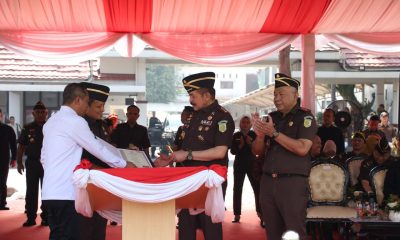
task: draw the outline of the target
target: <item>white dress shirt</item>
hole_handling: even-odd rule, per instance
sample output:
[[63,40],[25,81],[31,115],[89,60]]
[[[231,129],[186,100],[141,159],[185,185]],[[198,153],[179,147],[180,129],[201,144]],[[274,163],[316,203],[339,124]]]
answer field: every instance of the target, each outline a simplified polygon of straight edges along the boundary
[[122,168],[126,166],[126,161],[110,151],[100,143],[90,129],[87,122],[81,117],[71,108],[67,106],[62,106],[59,111],[49,118],[43,128],[44,139],[41,154],[41,160],[44,170],[44,175],[42,191],[42,200],[75,200],[75,192],[72,180],[73,171],[80,162],[83,148],[112,167]]

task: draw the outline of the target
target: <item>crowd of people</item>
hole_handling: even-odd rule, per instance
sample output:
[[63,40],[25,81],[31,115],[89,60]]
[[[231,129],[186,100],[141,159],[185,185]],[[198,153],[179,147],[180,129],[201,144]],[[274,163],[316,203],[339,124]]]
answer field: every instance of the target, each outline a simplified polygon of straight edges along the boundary
[[[233,167],[233,223],[241,222],[241,204],[244,179],[247,175],[254,193],[256,213],[268,239],[280,239],[286,230],[293,230],[298,233],[301,239],[307,239],[306,214],[309,199],[308,178],[313,161],[330,160],[346,166],[347,160],[357,156],[364,160],[360,166],[357,184],[350,186],[353,191],[363,191],[370,194],[373,190],[368,173],[376,166],[385,165],[389,168],[384,191],[386,197],[392,194],[400,196],[399,166],[397,159],[400,154],[400,136],[388,120],[388,112],[383,110],[377,115],[370,115],[366,129],[354,132],[349,143],[350,150],[346,152],[344,130],[334,125],[336,111],[328,108],[324,110],[322,125],[318,126],[316,120],[310,110],[299,107],[299,81],[281,73],[275,75],[274,103],[277,110],[262,118],[258,113],[241,117],[237,133],[231,114],[218,103],[214,87],[215,75],[212,71],[185,76],[182,82],[189,95],[190,106],[184,107],[181,117],[182,125],[178,130],[174,142],[168,154],[161,154],[154,162],[155,167],[178,167],[222,165],[228,166],[228,150],[235,156]],[[74,167],[83,159],[90,161],[93,168],[117,168],[136,167],[105,147],[103,141],[108,142],[115,147],[140,151],[144,151],[149,158],[153,153],[146,127],[137,123],[141,110],[135,105],[127,106],[127,122],[118,124],[114,118],[102,119],[104,108],[110,90],[107,86],[86,82],[68,84],[63,91],[63,104],[59,111],[49,118],[46,106],[40,100],[33,108],[33,121],[22,128],[12,120],[9,125],[0,123],[0,144],[1,148],[0,210],[8,210],[6,199],[8,166],[16,166],[19,173],[26,172],[26,220],[21,226],[28,227],[36,225],[38,206],[39,185],[42,185],[41,200],[41,225],[50,227],[50,239],[106,239],[107,220],[96,213],[90,218],[78,214],[75,209],[75,193],[71,179]],[[204,212],[193,214],[186,208],[178,213],[178,225],[179,239],[189,240],[196,239],[196,229],[202,229],[206,240],[223,240],[222,224],[213,222]],[[150,124],[157,124],[152,117]],[[223,186],[225,196],[227,182]],[[0,120],[4,117],[0,109]]]

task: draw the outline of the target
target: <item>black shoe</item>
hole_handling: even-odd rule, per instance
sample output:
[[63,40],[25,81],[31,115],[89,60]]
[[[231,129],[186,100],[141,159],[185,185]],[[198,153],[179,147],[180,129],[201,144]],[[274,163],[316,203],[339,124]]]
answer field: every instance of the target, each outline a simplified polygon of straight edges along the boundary
[[110,225],[116,226],[118,223],[114,221],[112,221],[111,220]]
[[25,227],[30,227],[36,225],[36,224],[35,220],[26,220],[28,221],[24,222],[22,226]]
[[239,223],[240,221],[240,215],[235,215],[234,220],[233,218],[232,223]]
[[10,210],[10,208],[5,206],[1,206],[0,209],[1,210]]
[[42,218],[41,225],[42,226],[49,226],[48,222],[46,221],[48,220],[43,220]]

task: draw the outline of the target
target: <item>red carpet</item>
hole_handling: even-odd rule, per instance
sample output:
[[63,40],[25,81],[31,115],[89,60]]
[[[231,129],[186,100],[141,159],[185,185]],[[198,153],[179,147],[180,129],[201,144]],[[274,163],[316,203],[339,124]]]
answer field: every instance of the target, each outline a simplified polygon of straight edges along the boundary
[[[48,239],[49,230],[48,227],[44,227],[40,226],[40,217],[38,216],[37,221],[38,225],[27,228],[22,227],[22,223],[27,219],[24,213],[24,200],[16,200],[7,202],[10,209],[9,211],[0,211],[0,240],[43,240]],[[232,212],[227,211],[223,225],[224,240],[244,239],[259,240],[265,240],[265,233],[264,229],[260,227],[258,218],[255,211],[244,211],[240,223],[236,224],[231,223],[232,217]],[[109,226],[107,228],[107,240],[117,240],[121,239],[121,226]],[[198,240],[203,240],[202,232],[198,231]]]

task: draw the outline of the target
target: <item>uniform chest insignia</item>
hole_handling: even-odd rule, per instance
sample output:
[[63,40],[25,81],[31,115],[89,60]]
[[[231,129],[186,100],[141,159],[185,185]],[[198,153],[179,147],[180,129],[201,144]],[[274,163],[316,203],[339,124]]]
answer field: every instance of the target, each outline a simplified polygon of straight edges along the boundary
[[309,128],[311,126],[313,117],[311,116],[306,116],[305,118],[304,116],[304,120],[303,124],[305,128]]
[[208,131],[209,129],[209,127],[205,127],[205,131]]
[[201,141],[204,141],[204,137],[202,135],[198,135],[198,139]]
[[288,123],[289,127],[293,126],[293,121],[291,121]]
[[33,143],[34,143],[35,139],[34,141],[34,138],[30,138],[30,142]]
[[202,131],[203,127],[204,126],[199,126],[198,129],[198,131]]
[[208,119],[209,121],[212,120],[213,117],[212,116],[208,116]]
[[212,121],[208,120],[201,120],[200,124],[207,126],[211,126],[212,125]]
[[224,133],[227,129],[227,120],[223,120],[219,122],[218,123],[218,128],[219,132]]

